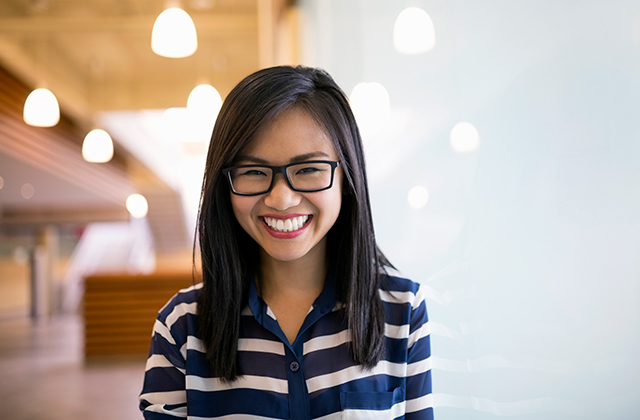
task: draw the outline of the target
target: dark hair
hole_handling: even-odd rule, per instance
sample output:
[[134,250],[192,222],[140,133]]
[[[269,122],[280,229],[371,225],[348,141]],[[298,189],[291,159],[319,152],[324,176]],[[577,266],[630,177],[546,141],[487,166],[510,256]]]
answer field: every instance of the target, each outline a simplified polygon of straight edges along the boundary
[[221,174],[221,169],[233,165],[240,153],[259,132],[285,111],[294,108],[307,112],[326,132],[333,143],[343,170],[343,198],[339,216],[327,235],[327,268],[336,274],[337,298],[345,304],[344,321],[352,333],[351,349],[355,362],[371,369],[384,355],[384,311],[378,290],[381,285],[381,272],[389,263],[376,246],[372,220],[361,137],[347,98],[328,73],[316,68],[281,66],[260,70],[241,81],[226,98],[215,124],[208,152],[199,213],[198,232],[202,264],[203,286],[199,296],[197,314],[199,332],[215,375],[230,382],[240,375],[236,359],[241,312],[247,303],[249,283],[259,268],[259,251],[257,243],[239,225],[233,213],[227,181]]

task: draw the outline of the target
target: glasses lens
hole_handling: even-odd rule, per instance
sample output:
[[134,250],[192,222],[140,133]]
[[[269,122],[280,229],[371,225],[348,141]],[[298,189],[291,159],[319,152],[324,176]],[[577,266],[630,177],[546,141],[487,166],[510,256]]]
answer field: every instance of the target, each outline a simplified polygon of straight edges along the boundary
[[288,176],[294,188],[304,191],[311,191],[324,189],[330,186],[332,177],[332,166],[328,163],[314,162],[316,163],[302,163],[290,166],[287,169]]
[[243,194],[254,194],[267,191],[270,185],[272,176],[272,171],[270,168],[259,166],[251,166],[245,167],[235,168],[230,172],[232,184],[235,192]]

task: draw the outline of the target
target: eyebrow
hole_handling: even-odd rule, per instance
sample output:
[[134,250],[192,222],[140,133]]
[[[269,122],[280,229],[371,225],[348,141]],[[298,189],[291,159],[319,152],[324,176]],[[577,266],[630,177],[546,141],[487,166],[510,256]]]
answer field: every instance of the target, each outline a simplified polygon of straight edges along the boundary
[[[295,156],[290,159],[288,163],[302,162],[310,159],[322,157],[326,158],[330,158],[330,156],[324,152],[316,151]],[[239,162],[249,162],[253,163],[266,165],[270,165],[270,162],[264,159],[249,155],[240,155],[237,160]]]

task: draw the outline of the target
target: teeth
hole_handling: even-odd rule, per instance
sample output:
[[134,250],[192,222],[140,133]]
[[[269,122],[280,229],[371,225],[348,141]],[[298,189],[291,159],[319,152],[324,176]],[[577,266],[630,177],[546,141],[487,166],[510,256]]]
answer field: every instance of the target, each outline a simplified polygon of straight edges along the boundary
[[295,231],[303,227],[308,220],[309,216],[301,216],[283,220],[268,217],[264,217],[265,223],[271,228],[277,231],[284,232],[288,232]]

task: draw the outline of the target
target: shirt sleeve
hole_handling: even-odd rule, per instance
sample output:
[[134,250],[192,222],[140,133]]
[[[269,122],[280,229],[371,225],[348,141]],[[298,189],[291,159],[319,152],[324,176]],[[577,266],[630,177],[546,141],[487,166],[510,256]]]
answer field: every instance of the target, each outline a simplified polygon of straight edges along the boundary
[[156,420],[187,418],[186,392],[185,385],[185,357],[171,332],[159,315],[154,325],[150,352],[146,367],[143,388],[139,397],[140,407],[145,419]]
[[432,384],[431,375],[430,331],[423,286],[421,286],[416,293],[412,308],[408,349],[406,392],[406,420],[433,420]]

